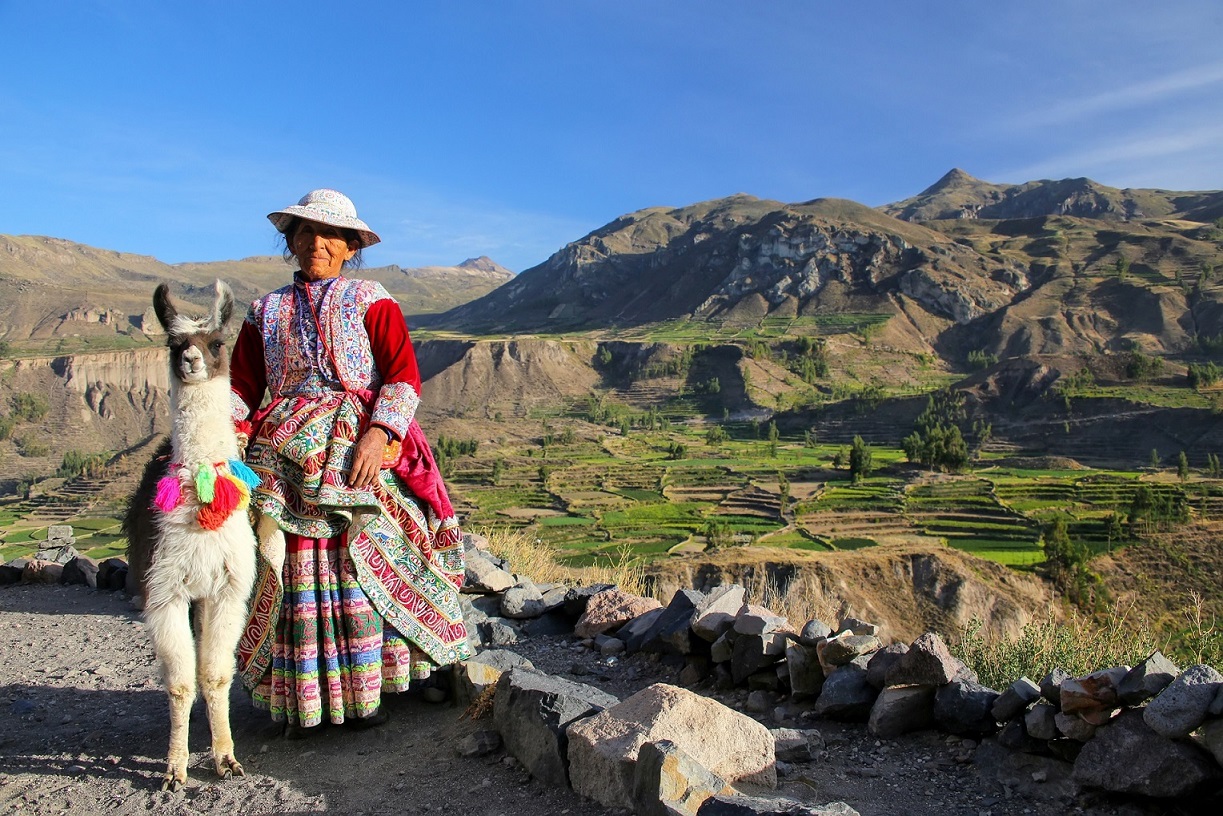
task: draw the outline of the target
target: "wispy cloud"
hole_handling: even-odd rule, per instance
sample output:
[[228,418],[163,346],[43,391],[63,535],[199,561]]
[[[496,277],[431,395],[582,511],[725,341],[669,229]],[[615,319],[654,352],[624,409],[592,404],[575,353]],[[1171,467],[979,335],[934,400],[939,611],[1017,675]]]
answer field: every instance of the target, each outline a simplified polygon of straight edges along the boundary
[[1064,99],[1046,108],[1026,111],[1007,125],[1029,128],[1041,128],[1087,120],[1105,114],[1155,105],[1215,86],[1223,86],[1223,61],[1199,66],[1094,94]]
[[1056,178],[1087,175],[1098,181],[1123,186],[1150,185],[1176,187],[1187,184],[1193,186],[1200,185],[1205,178],[1211,186],[1223,186],[1223,157],[1216,148],[1223,140],[1223,122],[1215,124],[1205,124],[1188,130],[1176,129],[1151,130],[1116,139],[1105,140],[1089,147],[1048,156],[1029,164],[999,171],[998,178],[1017,179]]

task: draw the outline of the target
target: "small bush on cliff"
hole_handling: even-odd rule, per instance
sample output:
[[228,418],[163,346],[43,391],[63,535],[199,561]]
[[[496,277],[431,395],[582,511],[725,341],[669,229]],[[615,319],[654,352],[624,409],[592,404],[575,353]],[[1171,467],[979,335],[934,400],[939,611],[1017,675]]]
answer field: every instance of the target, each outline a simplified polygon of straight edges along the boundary
[[615,584],[625,592],[640,595],[648,595],[641,561],[626,547],[620,549],[604,564],[581,567],[574,567],[562,563],[556,551],[538,539],[529,531],[518,529],[485,529],[476,531],[488,538],[490,552],[508,561],[513,572],[530,577],[536,583],[560,583],[586,585],[601,583]]
[[981,684],[1000,691],[1024,675],[1037,683],[1055,668],[1060,668],[1077,677],[1101,669],[1119,665],[1135,665],[1157,648],[1156,639],[1145,621],[1132,621],[1125,611],[1112,616],[1102,626],[1076,613],[1067,620],[1057,620],[1053,616],[1031,621],[1016,637],[990,640],[984,636],[982,622],[976,618],[961,630],[952,651],[978,674]]

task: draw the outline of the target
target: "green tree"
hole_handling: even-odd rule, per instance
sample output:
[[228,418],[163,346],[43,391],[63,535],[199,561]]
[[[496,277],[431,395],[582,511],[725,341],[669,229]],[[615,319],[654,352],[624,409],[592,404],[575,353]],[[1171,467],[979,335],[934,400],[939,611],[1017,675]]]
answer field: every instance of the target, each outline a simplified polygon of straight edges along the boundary
[[1179,480],[1183,482],[1188,480],[1190,473],[1188,460],[1186,452],[1183,449],[1178,456],[1177,472]]
[[492,466],[491,479],[492,485],[500,485],[504,470],[504,460],[499,458],[494,460]]
[[849,455],[849,468],[851,479],[854,483],[858,483],[868,477],[872,469],[873,457],[870,447],[865,443],[861,437],[856,435],[853,439],[852,445]]
[[727,441],[729,437],[727,432],[722,425],[714,425],[707,431],[706,438],[706,442],[711,445],[723,443]]
[[1157,449],[1152,448],[1149,461],[1151,469],[1158,469],[1160,466],[1160,456]]

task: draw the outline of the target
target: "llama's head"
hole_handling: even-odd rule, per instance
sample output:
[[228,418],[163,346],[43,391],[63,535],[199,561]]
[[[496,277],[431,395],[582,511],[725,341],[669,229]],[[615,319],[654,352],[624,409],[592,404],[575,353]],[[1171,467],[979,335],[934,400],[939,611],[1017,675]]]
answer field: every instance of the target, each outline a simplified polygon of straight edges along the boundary
[[201,383],[218,376],[228,375],[229,358],[224,338],[224,331],[233,314],[234,298],[229,286],[218,279],[215,285],[216,295],[211,313],[201,317],[180,314],[169,293],[169,286],[163,283],[156,288],[153,299],[155,313],[167,334],[167,344],[171,354],[171,373],[184,384]]

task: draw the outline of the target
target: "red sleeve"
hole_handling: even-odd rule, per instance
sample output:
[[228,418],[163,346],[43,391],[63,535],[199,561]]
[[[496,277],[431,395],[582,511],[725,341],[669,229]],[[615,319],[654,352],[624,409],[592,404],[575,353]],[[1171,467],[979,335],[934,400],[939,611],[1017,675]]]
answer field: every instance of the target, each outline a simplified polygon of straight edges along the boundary
[[416,359],[405,320],[396,300],[387,298],[376,302],[366,311],[365,326],[369,338],[376,366],[384,384],[393,383],[408,383],[419,396],[421,384]]
[[232,355],[230,376],[232,393],[238,398],[234,402],[234,420],[249,419],[251,414],[260,407],[267,385],[263,342],[261,335],[252,323],[244,322],[239,333]]

